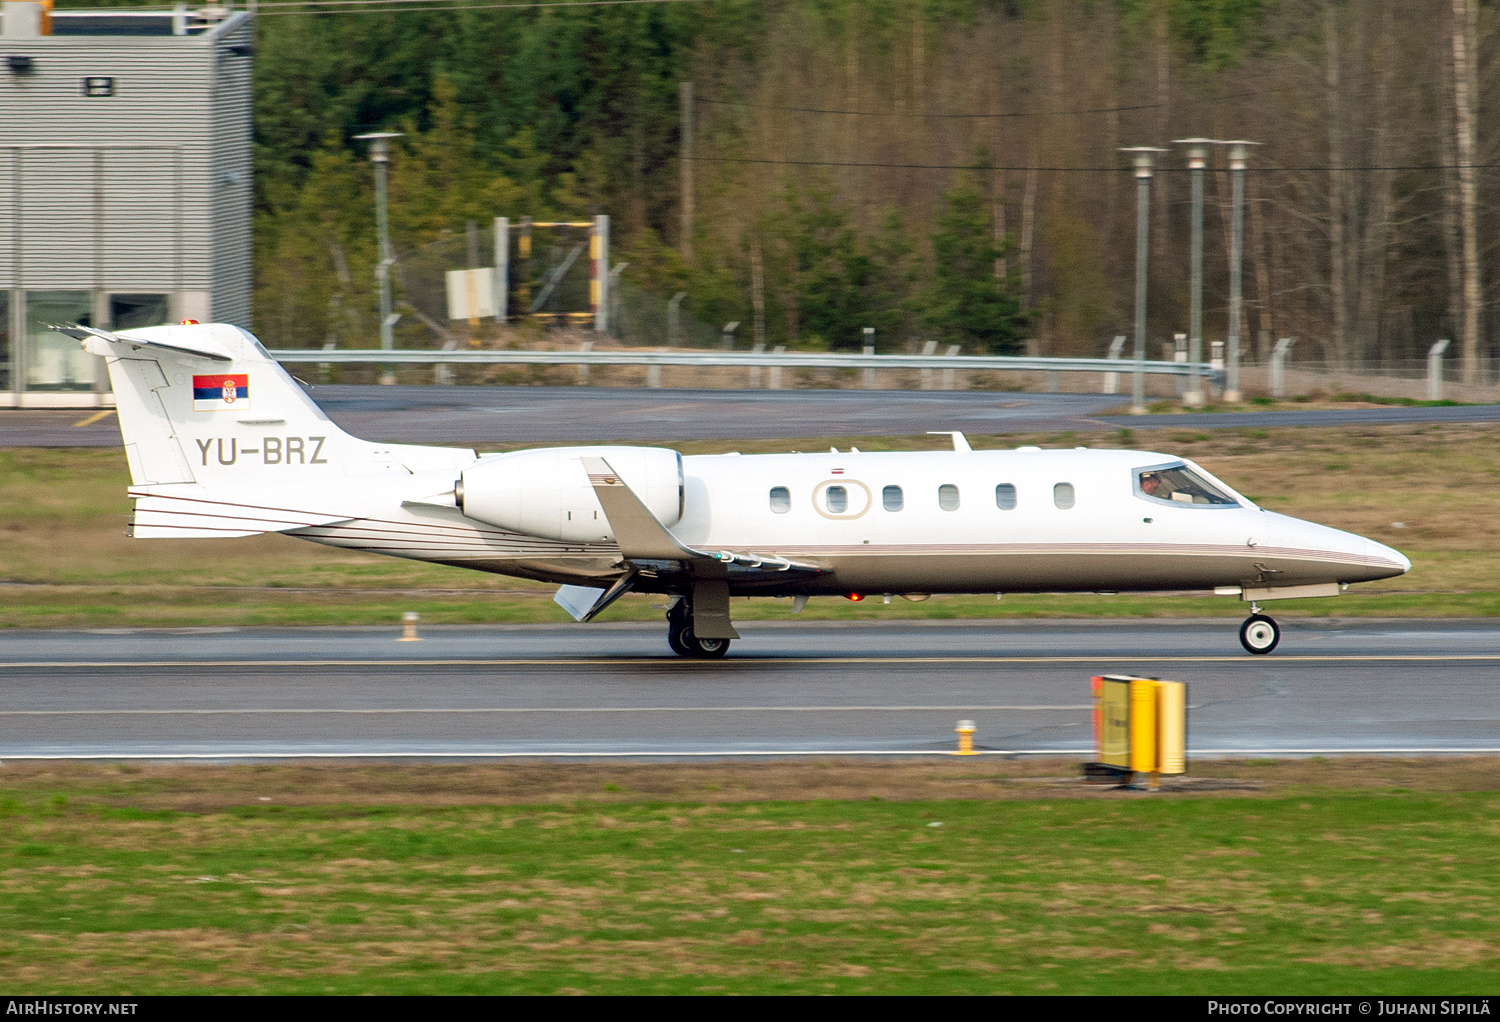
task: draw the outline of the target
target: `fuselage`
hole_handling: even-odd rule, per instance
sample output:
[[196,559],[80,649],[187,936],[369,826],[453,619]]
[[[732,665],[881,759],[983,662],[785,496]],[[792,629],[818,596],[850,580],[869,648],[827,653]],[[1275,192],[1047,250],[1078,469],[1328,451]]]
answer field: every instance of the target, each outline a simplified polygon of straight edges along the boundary
[[[670,530],[685,546],[819,565],[821,574],[782,578],[764,571],[729,579],[731,592],[748,595],[1182,590],[1359,582],[1399,575],[1411,565],[1401,553],[1363,537],[1261,509],[1189,461],[1146,451],[1021,449],[996,451],[860,452],[687,456],[682,459],[682,516]],[[306,539],[560,583],[604,583],[621,573],[619,549],[610,543],[568,543],[525,537],[466,519],[448,510],[389,506],[377,530],[369,520],[298,531]],[[1182,469],[1223,499],[1216,504],[1158,497],[1142,491],[1141,479],[1160,469]],[[440,488],[446,477],[407,482],[413,496]],[[654,588],[648,578],[637,589]]]

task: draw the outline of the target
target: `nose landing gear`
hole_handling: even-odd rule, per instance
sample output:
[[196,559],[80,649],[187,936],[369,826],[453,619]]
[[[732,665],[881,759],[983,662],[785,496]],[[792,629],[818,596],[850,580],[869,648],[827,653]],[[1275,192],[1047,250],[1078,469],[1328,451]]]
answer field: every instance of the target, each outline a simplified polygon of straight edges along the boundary
[[1252,654],[1267,654],[1276,648],[1281,636],[1280,626],[1270,617],[1261,613],[1258,605],[1252,604],[1252,615],[1243,622],[1240,631],[1240,640],[1245,650]]
[[668,643],[673,652],[680,656],[698,659],[720,659],[726,654],[731,640],[722,638],[714,639],[696,637],[692,628],[692,603],[686,596],[677,600],[667,612],[668,632]]

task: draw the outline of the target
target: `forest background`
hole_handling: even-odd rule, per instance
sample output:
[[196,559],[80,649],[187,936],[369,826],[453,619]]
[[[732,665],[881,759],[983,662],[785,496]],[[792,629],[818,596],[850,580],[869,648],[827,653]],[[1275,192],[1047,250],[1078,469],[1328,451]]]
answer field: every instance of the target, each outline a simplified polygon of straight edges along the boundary
[[[376,329],[373,181],[359,132],[399,129],[390,170],[391,233],[398,256],[464,233],[467,220],[612,216],[614,256],[628,284],[661,301],[684,290],[688,315],[711,325],[739,319],[758,340],[806,348],[857,346],[870,325],[883,352],[934,340],[980,351],[1096,355],[1133,321],[1135,187],[1125,146],[1162,146],[1150,213],[1150,335],[1157,340],[1188,328],[1190,200],[1184,137],[1252,140],[1245,223],[1245,331],[1248,359],[1265,359],[1273,337],[1297,336],[1300,357],[1337,363],[1420,357],[1437,337],[1453,337],[1467,377],[1494,367],[1497,242],[1494,109],[1497,73],[1493,7],[1471,0],[675,0],[605,6],[368,10],[342,15],[262,6],[255,66],[256,212],[256,328],[271,346],[372,346]],[[1214,147],[1207,177],[1205,336],[1223,337],[1228,319],[1229,178],[1224,147]],[[402,344],[432,345],[427,327],[408,318]],[[682,82],[694,82],[687,139]]]

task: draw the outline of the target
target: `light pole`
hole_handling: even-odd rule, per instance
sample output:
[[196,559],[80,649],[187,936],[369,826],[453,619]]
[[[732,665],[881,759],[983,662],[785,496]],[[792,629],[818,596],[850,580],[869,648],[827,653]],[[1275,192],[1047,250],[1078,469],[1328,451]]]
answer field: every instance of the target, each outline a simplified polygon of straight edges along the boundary
[[[371,143],[369,157],[374,167],[376,191],[376,208],[379,257],[376,268],[380,306],[380,333],[382,350],[394,350],[392,329],[397,318],[391,310],[390,268],[394,261],[389,243],[387,209],[387,168],[389,161],[388,140],[403,135],[398,132],[376,132],[354,136],[360,140],[367,140]],[[386,385],[395,384],[394,368],[391,364],[382,367],[381,383]]]
[[1247,165],[1247,146],[1262,144],[1250,141],[1196,138],[1177,141],[1190,146],[1189,159],[1193,175],[1193,324],[1191,330],[1195,354],[1189,354],[1192,361],[1199,361],[1201,355],[1202,247],[1202,181],[1207,145],[1229,145],[1229,159],[1232,182],[1229,319],[1225,361],[1224,400],[1231,403],[1241,401],[1240,378],[1241,344],[1244,176]]
[[1137,191],[1136,285],[1135,304],[1135,363],[1133,373],[1133,397],[1130,412],[1136,415],[1146,414],[1143,363],[1146,357],[1146,295],[1150,188],[1154,165],[1154,154],[1167,151],[1157,147],[1127,147],[1120,151],[1133,153]]
[[1238,402],[1241,398],[1239,382],[1241,317],[1242,313],[1242,273],[1244,178],[1247,162],[1247,146],[1261,144],[1247,141],[1232,141],[1227,143],[1230,147],[1230,167],[1232,179],[1232,235],[1230,265],[1230,277],[1231,293],[1224,397],[1226,402]]
[[1195,138],[1178,140],[1174,144],[1189,144],[1189,161],[1192,189],[1191,292],[1189,344],[1188,360],[1192,366],[1187,389],[1183,396],[1184,403],[1192,407],[1202,406],[1204,398],[1199,368],[1202,361],[1202,301],[1203,279],[1202,271],[1203,243],[1202,223],[1203,219],[1203,178],[1206,165],[1206,146],[1214,140]]

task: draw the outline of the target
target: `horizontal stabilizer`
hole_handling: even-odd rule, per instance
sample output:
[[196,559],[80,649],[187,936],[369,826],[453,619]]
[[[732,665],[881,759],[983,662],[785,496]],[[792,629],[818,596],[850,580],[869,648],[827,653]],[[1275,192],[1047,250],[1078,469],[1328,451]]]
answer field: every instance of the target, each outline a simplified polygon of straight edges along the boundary
[[142,350],[193,356],[217,362],[233,362],[235,356],[209,339],[196,335],[193,341],[185,343],[170,343],[157,339],[149,339],[128,335],[121,335],[91,327],[72,325],[54,328],[59,332],[84,342],[86,350],[97,355],[126,354],[122,352],[103,351],[89,345],[90,338],[94,338],[112,345],[126,346],[137,351]]

